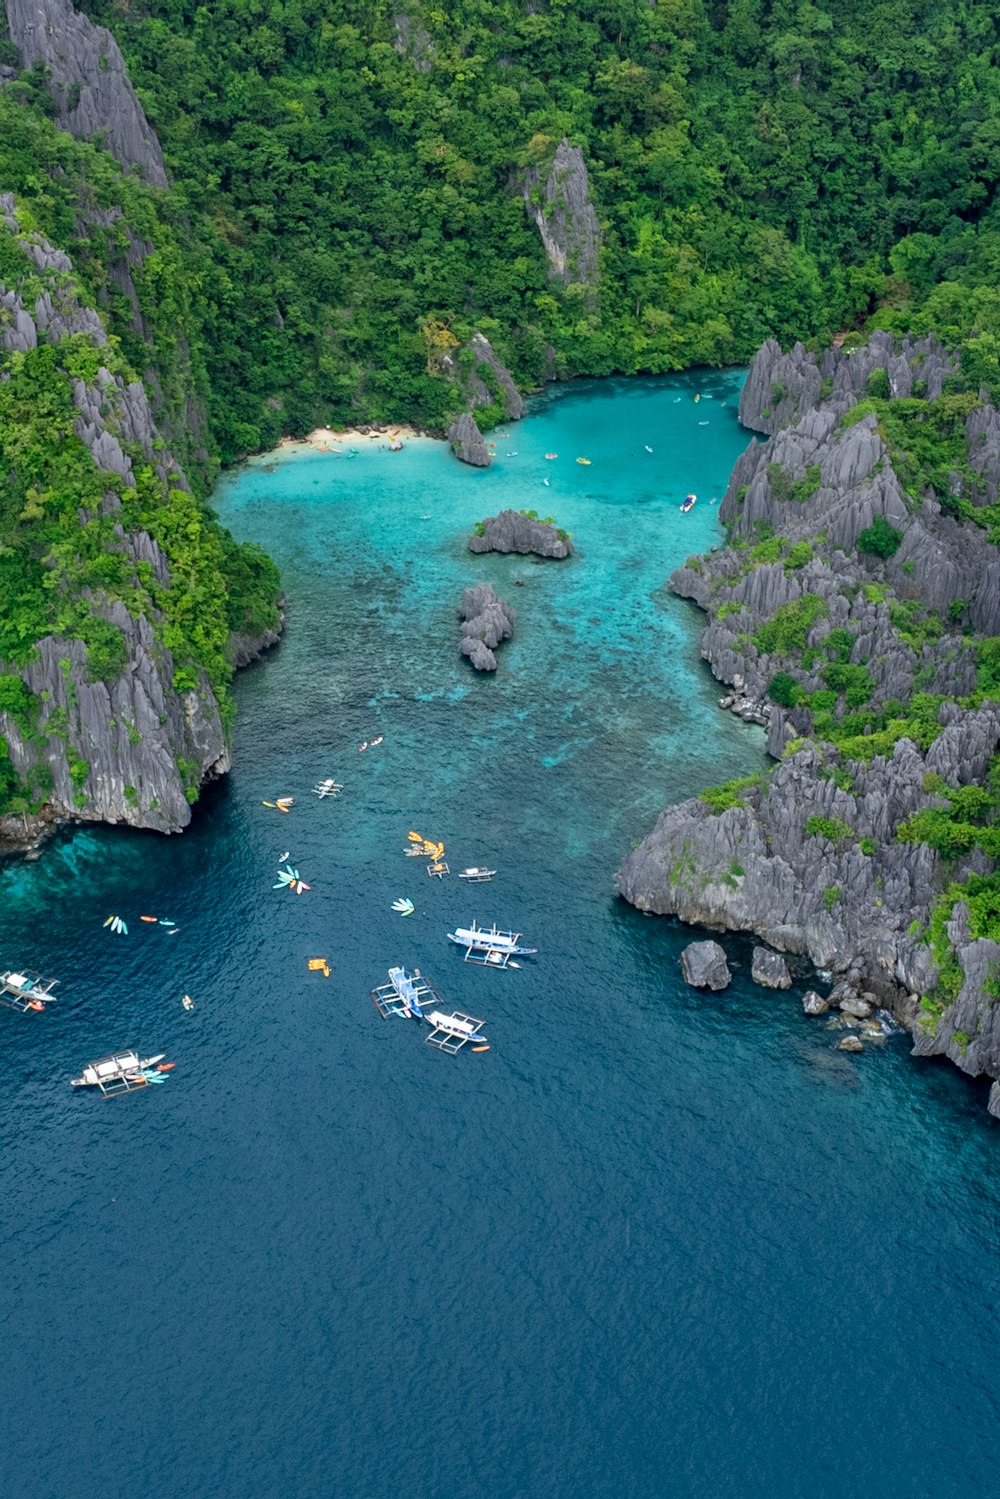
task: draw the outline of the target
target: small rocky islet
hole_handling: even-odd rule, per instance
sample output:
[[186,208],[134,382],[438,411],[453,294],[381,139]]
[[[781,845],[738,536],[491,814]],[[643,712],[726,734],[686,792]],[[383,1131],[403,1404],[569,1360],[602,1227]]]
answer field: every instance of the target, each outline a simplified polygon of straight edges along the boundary
[[[573,549],[569,535],[547,520],[539,520],[533,512],[508,509],[479,523],[467,544],[469,553],[480,555],[490,552],[524,555],[561,560],[571,555]],[[460,649],[476,670],[496,671],[495,648],[512,635],[516,616],[514,610],[498,596],[491,585],[482,582],[465,590],[459,612],[462,623]]]
[[[945,1055],[968,1074],[1000,1077],[1000,941],[996,940],[1000,707],[1000,555],[996,509],[1000,471],[1000,414],[982,394],[961,389],[960,360],[932,338],[898,341],[880,332],[858,347],[818,355],[766,342],[753,361],[741,398],[740,421],[770,437],[752,441],[732,473],[721,513],[729,544],[675,570],[669,586],[709,614],[700,649],[715,676],[730,688],[722,704],[765,726],[774,768],[668,808],[618,871],[615,888],[640,910],[677,916],[695,926],[755,934],[778,950],[804,955],[835,979],[830,1002],[861,1021],[881,1005],[913,1036],[915,1056]],[[928,432],[938,448],[938,468],[927,469]],[[993,1083],[988,1108],[1000,1116],[1000,1083]],[[825,1003],[812,990],[805,1011],[820,1014]],[[910,456],[922,437],[923,467]]]

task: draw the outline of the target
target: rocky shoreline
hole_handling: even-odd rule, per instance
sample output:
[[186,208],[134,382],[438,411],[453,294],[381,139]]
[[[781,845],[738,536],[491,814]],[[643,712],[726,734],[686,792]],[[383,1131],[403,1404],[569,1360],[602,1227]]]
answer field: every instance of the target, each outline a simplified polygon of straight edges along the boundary
[[[1000,707],[981,686],[982,644],[1000,633],[1000,553],[968,508],[995,504],[1000,476],[1000,415],[982,398],[945,394],[958,360],[930,339],[899,345],[880,334],[860,349],[814,357],[798,346],[788,355],[770,342],[756,355],[740,402],[743,424],[773,433],[765,444],[753,440],[733,472],[722,509],[729,545],[688,562],[669,579],[673,590],[710,614],[700,648],[716,678],[730,687],[721,704],[767,729],[767,750],[778,762],[770,773],[735,782],[665,811],[616,876],[616,889],[636,907],[713,929],[752,932],[779,952],[800,953],[833,976],[839,998],[883,1006],[913,1035],[915,1055],[945,1055],[968,1074],[1000,1077],[1000,943],[978,931],[971,896],[996,870],[989,830],[1000,738]],[[964,450],[942,496],[889,437],[895,412],[865,397],[875,389],[903,402],[900,420],[923,422],[921,402],[953,401],[926,414],[939,425],[947,415]],[[958,807],[978,807],[961,826],[966,847],[941,846],[941,830]],[[989,1110],[1000,1115],[1000,1085],[993,1085]]]

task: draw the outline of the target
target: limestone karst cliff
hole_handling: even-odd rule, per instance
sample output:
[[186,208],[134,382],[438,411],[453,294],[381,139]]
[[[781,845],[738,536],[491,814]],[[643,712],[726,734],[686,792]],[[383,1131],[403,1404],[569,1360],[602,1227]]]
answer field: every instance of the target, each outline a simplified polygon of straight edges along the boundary
[[564,286],[576,283],[595,288],[598,282],[601,229],[591,200],[588,174],[582,151],[563,138],[559,143],[547,173],[537,167],[529,168],[524,175],[522,189],[528,213],[539,231],[547,257],[550,276]]
[[[746,422],[775,428],[768,443],[752,443],[734,468],[722,511],[730,544],[675,571],[670,586],[710,614],[700,647],[715,676],[733,689],[724,702],[767,726],[768,750],[780,761],[769,775],[729,784],[667,811],[618,871],[617,889],[636,906],[711,927],[755,932],[779,949],[805,954],[854,988],[874,993],[911,1029],[919,1054],[943,1053],[967,1072],[1000,1077],[1000,942],[990,910],[1000,841],[994,831],[1000,788],[1000,687],[994,667],[1000,624],[1000,564],[995,515],[986,508],[997,484],[996,411],[976,393],[943,394],[943,381],[958,362],[931,341],[899,345],[881,335],[856,352],[820,358],[766,344],[750,370],[741,409]],[[923,467],[913,460],[919,438]]]
[[35,815],[117,821],[170,832],[187,824],[202,780],[229,768],[226,726],[230,631],[273,631],[278,621],[274,569],[252,549],[238,549],[192,494],[185,475],[157,429],[145,388],[130,370],[96,310],[85,302],[67,254],[22,225],[14,197],[0,193],[3,268],[0,274],[0,467],[6,495],[0,577],[5,596],[0,643],[0,804],[15,832]]
[[166,187],[167,177],[160,146],[129,79],[119,47],[111,33],[74,9],[68,0],[5,0],[7,28],[25,69],[41,63],[45,69],[60,125],[85,140],[98,136],[125,170],[135,172],[153,186]]

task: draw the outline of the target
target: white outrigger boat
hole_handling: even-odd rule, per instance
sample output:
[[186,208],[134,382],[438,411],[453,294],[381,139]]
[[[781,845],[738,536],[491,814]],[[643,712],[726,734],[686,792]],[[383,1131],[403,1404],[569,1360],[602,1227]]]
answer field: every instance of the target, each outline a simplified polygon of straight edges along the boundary
[[41,975],[9,970],[0,973],[0,1004],[23,1013],[29,1011],[39,1012],[44,1010],[46,1004],[54,1002],[56,997],[50,992],[59,981],[46,979]]
[[481,1034],[485,1021],[458,1011],[449,1015],[433,1010],[426,1018],[432,1030],[425,1039],[426,1043],[454,1056],[466,1043],[471,1043],[473,1050],[486,1051],[490,1049],[486,1037]]
[[343,784],[337,783],[332,777],[318,783],[312,788],[314,793],[318,798],[323,799],[327,797],[336,797],[343,789]]
[[147,1087],[152,1083],[165,1081],[164,1072],[174,1065],[168,1063],[166,1068],[159,1068],[166,1054],[161,1054],[141,1059],[135,1051],[125,1051],[99,1059],[86,1065],[80,1077],[69,1080],[73,1087],[96,1086],[105,1098]]
[[466,949],[464,961],[492,967],[520,967],[511,960],[516,957],[535,955],[538,950],[520,945],[521,934],[511,931],[499,930],[494,923],[490,929],[480,928],[473,922],[467,927],[458,927],[448,934],[448,940]]
[[458,878],[466,880],[470,882],[488,882],[496,875],[497,871],[486,867],[470,867],[458,872]]

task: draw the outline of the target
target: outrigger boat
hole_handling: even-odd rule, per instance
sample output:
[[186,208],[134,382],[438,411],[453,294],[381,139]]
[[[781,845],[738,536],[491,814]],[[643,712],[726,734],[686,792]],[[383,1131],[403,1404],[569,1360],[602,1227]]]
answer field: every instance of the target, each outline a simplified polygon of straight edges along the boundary
[[54,1002],[56,997],[51,994],[51,990],[59,982],[54,979],[49,980],[38,974],[30,974],[11,970],[0,973],[0,1004],[22,1013],[29,1011],[42,1012],[46,1004]]
[[172,1068],[172,1063],[162,1066],[165,1054],[159,1054],[142,1060],[134,1050],[103,1057],[85,1066],[80,1077],[70,1080],[73,1087],[96,1086],[104,1097],[109,1097],[143,1088],[166,1080],[163,1074]]
[[466,949],[464,961],[492,967],[520,967],[512,959],[516,957],[536,955],[537,949],[519,945],[521,933],[499,930],[494,923],[489,930],[478,927],[474,921],[468,928],[456,927],[455,932],[448,932],[448,940]]
[[416,968],[410,976],[402,966],[388,969],[389,982],[370,991],[372,999],[383,1018],[395,1015],[405,1018],[424,1019],[424,1013],[421,1001],[429,999],[443,1003],[443,999]]
[[474,882],[487,882],[493,878],[498,871],[484,867],[471,867],[458,872],[458,878]]
[[471,1043],[474,1051],[488,1051],[489,1047],[486,1037],[481,1034],[485,1021],[458,1011],[448,1015],[434,1010],[426,1018],[432,1029],[425,1042],[453,1056],[466,1044]]
[[343,785],[335,782],[332,777],[318,783],[312,788],[315,795],[321,799],[328,797],[336,797],[343,789]]

